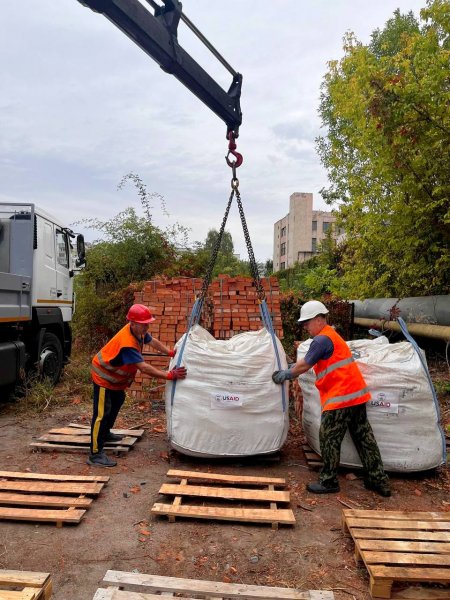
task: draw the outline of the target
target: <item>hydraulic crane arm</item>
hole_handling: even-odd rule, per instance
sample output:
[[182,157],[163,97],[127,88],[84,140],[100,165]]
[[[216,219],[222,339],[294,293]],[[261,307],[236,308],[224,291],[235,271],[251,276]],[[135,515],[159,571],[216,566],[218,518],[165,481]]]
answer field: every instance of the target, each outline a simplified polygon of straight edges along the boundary
[[[227,138],[230,131],[237,137],[242,118],[240,102],[242,75],[234,71],[203,37],[182,12],[182,6],[180,0],[164,0],[164,6],[159,6],[152,0],[145,0],[156,10],[154,15],[138,0],[77,0],[82,4],[105,16],[159,64],[164,71],[172,74],[188,88],[218,116],[227,124]],[[179,44],[177,38],[177,29],[180,18],[192,29],[232,74],[233,78],[231,85],[227,93]]]

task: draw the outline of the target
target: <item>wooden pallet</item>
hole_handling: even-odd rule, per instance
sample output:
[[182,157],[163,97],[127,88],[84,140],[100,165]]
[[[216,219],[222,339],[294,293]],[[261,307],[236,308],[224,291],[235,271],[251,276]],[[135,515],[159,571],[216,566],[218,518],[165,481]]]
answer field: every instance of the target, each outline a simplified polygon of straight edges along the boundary
[[49,600],[52,594],[52,581],[49,573],[30,572],[14,570],[0,570],[0,600]]
[[[88,452],[90,447],[90,428],[89,426],[72,423],[65,427],[52,429],[47,433],[38,438],[38,440],[29,444],[32,448],[39,450],[47,450],[65,452]],[[113,429],[112,433],[123,435],[122,440],[114,442],[106,442],[105,449],[115,454],[128,452],[144,433],[144,429],[136,430]]]
[[0,471],[0,520],[15,520],[39,522],[54,522],[60,528],[63,523],[78,524],[93,501],[93,497],[98,496],[105,484],[109,481],[109,477],[103,476],[80,476]]
[[308,467],[312,470],[316,470],[320,469],[323,465],[322,461],[321,456],[314,451],[308,444],[303,444],[302,447],[304,454]]
[[[265,477],[241,476],[174,470],[168,470],[167,477],[178,479],[179,483],[165,483],[161,487],[158,493],[175,496],[172,504],[155,503],[151,510],[152,514],[167,515],[170,522],[174,522],[176,517],[199,518],[203,519],[241,521],[252,523],[270,523],[273,529],[277,529],[279,524],[292,525],[296,522],[291,508],[278,508],[278,503],[286,504],[290,502],[290,495],[288,491],[278,491],[275,487],[286,487],[285,479]],[[270,508],[228,507],[221,505],[217,500],[236,501],[240,503],[255,504],[262,502],[269,503]],[[203,504],[205,501],[214,502],[213,506],[198,505],[182,503],[183,497],[200,498]],[[207,485],[198,485],[199,482],[207,483]],[[229,487],[231,485],[248,487]]]
[[409,595],[392,593],[393,582],[419,583],[439,583],[447,586],[448,590],[423,590],[420,595],[409,596],[424,599],[439,598],[450,599],[450,514],[442,512],[409,512],[397,511],[353,510],[343,509],[343,528],[351,534],[355,544],[355,558],[357,562],[363,561],[369,573],[370,579],[370,593],[373,598],[407,598]]
[[303,591],[293,588],[270,587],[229,583],[225,583],[214,581],[185,579],[109,570],[103,580],[104,584],[113,587],[98,589],[93,600],[161,600],[161,596],[173,596],[191,599],[198,598],[222,599],[226,598],[244,600],[334,600],[334,594],[330,591]]

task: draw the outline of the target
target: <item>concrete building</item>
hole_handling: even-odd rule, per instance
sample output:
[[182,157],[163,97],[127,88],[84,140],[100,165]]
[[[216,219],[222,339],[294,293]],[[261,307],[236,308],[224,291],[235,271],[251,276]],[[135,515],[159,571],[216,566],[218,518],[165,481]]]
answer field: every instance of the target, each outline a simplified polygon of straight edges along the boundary
[[273,268],[275,272],[292,266],[298,262],[303,262],[314,256],[318,251],[321,242],[326,238],[328,230],[332,227],[332,234],[335,239],[337,233],[332,225],[337,220],[330,212],[313,210],[313,193],[294,193],[290,196],[289,211],[286,216],[275,223],[274,228]]

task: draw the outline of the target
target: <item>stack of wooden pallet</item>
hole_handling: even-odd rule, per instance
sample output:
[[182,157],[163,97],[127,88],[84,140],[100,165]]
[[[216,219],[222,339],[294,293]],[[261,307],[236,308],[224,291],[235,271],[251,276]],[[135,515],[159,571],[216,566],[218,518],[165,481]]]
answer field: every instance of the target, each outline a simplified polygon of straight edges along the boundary
[[225,583],[214,581],[175,578],[110,570],[106,574],[102,582],[110,587],[98,589],[93,600],[155,600],[163,596],[173,596],[192,599],[199,598],[219,599],[258,600],[334,600],[334,595],[332,591],[303,591],[293,588],[269,587],[252,585]]
[[49,573],[30,572],[14,570],[0,570],[0,600],[50,600],[52,593],[52,581]]
[[[251,277],[230,277],[226,275],[221,275],[211,283],[203,310],[200,324],[217,339],[228,339],[238,333],[260,329],[262,326],[256,292]],[[171,349],[186,331],[189,316],[196,296],[201,289],[203,281],[197,278],[177,278],[168,280],[157,280],[146,282],[142,291],[135,293],[135,302],[144,304],[151,309],[156,318],[155,322],[150,324],[149,332]],[[279,338],[283,337],[278,282],[276,278],[270,277],[261,281],[266,292],[267,304],[272,317],[275,331]],[[136,399],[148,399],[149,390],[153,387],[151,377],[139,372],[130,391]],[[154,366],[164,370],[168,368],[169,360],[166,356],[153,356],[154,350],[150,347],[144,347],[143,357]]]
[[[274,488],[286,486],[286,481],[282,478],[231,475],[174,470],[168,470],[167,477],[177,479],[179,483],[166,483],[161,486],[159,493],[175,497],[172,504],[155,503],[151,510],[152,514],[168,516],[171,522],[175,521],[175,517],[196,518],[214,520],[222,520],[241,521],[251,523],[266,523],[271,524],[273,529],[277,529],[279,524],[288,525],[296,524],[293,512],[290,508],[279,508],[278,504],[288,505],[290,501],[290,491],[278,490]],[[271,508],[262,508],[254,506],[266,502]],[[224,505],[224,501],[236,505],[232,507]],[[187,503],[183,499],[191,497],[191,501]],[[196,505],[193,499],[198,500]],[[210,505],[204,506],[207,501]]]
[[[343,512],[343,528],[351,534],[355,544],[355,558],[357,562],[364,562],[370,577],[370,593],[373,598],[409,598],[444,600],[450,599],[450,514],[441,512],[417,512],[362,510],[345,510]],[[436,589],[423,588],[419,591],[415,587],[409,591],[414,595],[405,592],[393,593],[392,586],[398,582],[416,586],[417,583],[429,584],[434,583],[440,584]],[[447,589],[439,589],[441,585]]]
[[38,522],[54,522],[59,528],[64,524],[78,524],[92,503],[94,497],[98,496],[104,486],[110,479],[106,476],[84,476],[0,471],[0,520],[14,520]]

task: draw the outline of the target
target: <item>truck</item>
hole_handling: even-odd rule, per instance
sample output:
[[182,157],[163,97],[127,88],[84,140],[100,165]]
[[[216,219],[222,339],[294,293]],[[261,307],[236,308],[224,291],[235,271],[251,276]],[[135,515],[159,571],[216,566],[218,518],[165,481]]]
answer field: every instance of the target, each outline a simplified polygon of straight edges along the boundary
[[[58,382],[64,366],[68,361],[72,351],[72,340],[71,323],[75,308],[73,285],[73,275],[85,265],[85,245],[83,235],[75,233],[56,219],[31,203],[0,203],[0,399],[7,398],[11,390],[26,378],[27,373],[33,372],[54,384]],[[76,252],[72,243],[76,239]]]

